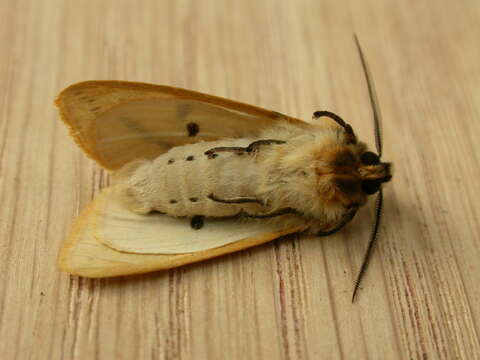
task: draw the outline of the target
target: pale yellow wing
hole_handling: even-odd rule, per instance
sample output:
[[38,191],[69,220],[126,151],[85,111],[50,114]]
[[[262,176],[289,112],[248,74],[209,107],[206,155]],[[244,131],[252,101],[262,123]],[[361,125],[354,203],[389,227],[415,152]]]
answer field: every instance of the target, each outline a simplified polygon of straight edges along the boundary
[[243,239],[259,237],[266,233],[283,233],[286,229],[282,222],[268,222],[251,219],[222,220],[216,219],[207,219],[200,230],[191,229],[189,218],[177,218],[153,212],[147,215],[139,215],[128,210],[119,200],[118,191],[116,185],[104,190],[97,200],[95,219],[95,236],[102,243],[118,251],[141,254],[169,254],[192,253],[217,248]]
[[301,127],[309,127],[307,123],[276,112],[222,98],[183,89],[166,86],[120,81],[88,81],[72,85],[61,92],[56,101],[63,121],[68,125],[75,140],[85,152],[102,166],[108,169],[117,169],[126,163],[139,158],[153,158],[167,151],[172,147],[202,140],[214,140],[224,137],[241,137],[254,136],[260,131],[282,120],[293,122]]
[[[81,214],[74,224],[60,252],[59,259],[59,266],[63,270],[76,275],[96,278],[135,274],[167,269],[212,258],[256,246],[283,236],[301,230],[294,228],[278,232],[260,231],[253,235],[250,230],[243,234],[240,232],[236,235],[238,239],[225,244],[220,237],[209,240],[211,248],[187,253],[171,254],[146,254],[142,234],[136,235],[134,230],[129,228],[125,229],[130,235],[125,244],[125,237],[117,239],[118,232],[105,229],[110,225],[98,223],[99,214],[104,213],[104,207],[113,193],[111,188],[102,191]],[[159,229],[157,224],[146,222],[142,224],[147,228],[142,230],[143,234]],[[222,224],[216,224],[216,227],[231,226],[237,226],[231,220]],[[170,228],[172,238],[177,236],[176,228]],[[208,231],[212,236],[215,232]],[[150,240],[147,245],[153,245]],[[119,249],[123,246],[127,246],[123,249]],[[147,252],[152,251],[151,247]]]

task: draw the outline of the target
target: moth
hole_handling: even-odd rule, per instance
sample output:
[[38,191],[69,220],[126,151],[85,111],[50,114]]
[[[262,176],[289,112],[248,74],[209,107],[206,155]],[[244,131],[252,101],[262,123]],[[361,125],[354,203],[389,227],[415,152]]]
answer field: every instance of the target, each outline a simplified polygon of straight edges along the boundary
[[356,40],[373,108],[377,154],[369,151],[366,144],[358,140],[353,128],[339,116],[329,111],[315,111],[311,124],[273,111],[209,95],[172,87],[120,81],[91,81],[74,84],[60,93],[56,101],[60,114],[78,145],[92,158],[112,173],[112,185],[102,190],[76,221],[60,253],[59,264],[61,268],[73,274],[89,277],[103,277],[132,274],[171,268],[251,247],[291,233],[306,233],[321,236],[333,235],[351,221],[370,195],[377,193],[377,215],[370,243],[354,289],[353,300],[371,254],[378,230],[383,197],[381,185],[391,180],[391,164],[380,160],[382,147],[379,125],[379,113],[372,82],[361,48]]

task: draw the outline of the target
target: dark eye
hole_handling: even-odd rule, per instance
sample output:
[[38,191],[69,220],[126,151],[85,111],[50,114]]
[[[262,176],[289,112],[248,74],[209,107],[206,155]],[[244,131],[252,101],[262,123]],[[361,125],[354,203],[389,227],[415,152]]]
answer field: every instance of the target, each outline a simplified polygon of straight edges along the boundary
[[377,154],[376,154],[372,152],[368,151],[364,153],[363,153],[361,157],[361,160],[364,165],[376,165],[380,163],[380,160]]
[[362,182],[362,189],[365,194],[370,195],[375,193],[379,190],[380,186],[380,184],[378,181],[370,180],[366,180]]

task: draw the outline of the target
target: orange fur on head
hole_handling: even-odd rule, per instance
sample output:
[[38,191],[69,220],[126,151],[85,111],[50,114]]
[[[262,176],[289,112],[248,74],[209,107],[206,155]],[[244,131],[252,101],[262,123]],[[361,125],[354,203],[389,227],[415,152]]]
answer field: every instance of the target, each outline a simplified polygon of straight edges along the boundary
[[365,149],[365,145],[361,143],[359,144],[339,145],[333,145],[327,144],[318,148],[315,154],[315,168],[318,178],[318,186],[319,196],[326,200],[326,205],[336,205],[340,204],[346,208],[357,205],[363,205],[366,201],[366,196],[362,191],[361,185],[362,177],[358,170],[361,165],[359,154]]

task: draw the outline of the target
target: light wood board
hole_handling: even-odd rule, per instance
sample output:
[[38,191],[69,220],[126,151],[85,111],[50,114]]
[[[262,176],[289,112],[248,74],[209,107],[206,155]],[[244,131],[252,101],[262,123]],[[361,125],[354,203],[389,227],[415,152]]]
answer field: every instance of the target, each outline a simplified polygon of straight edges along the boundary
[[[476,0],[382,1],[248,0],[156,1],[95,0],[81,1],[36,0],[0,0],[0,355],[2,359],[432,359],[472,359],[480,357],[480,241],[479,237],[480,187],[480,2]],[[148,82],[187,88],[249,103],[308,120],[314,110],[327,109],[338,113],[350,122],[360,137],[373,145],[372,116],[366,87],[353,38],[354,31],[362,43],[373,73],[384,120],[385,159],[395,163],[395,178],[385,189],[385,213],[379,245],[355,305],[350,302],[353,281],[361,262],[372,223],[372,205],[361,212],[355,222],[339,234],[326,238],[290,238],[266,244],[254,249],[178,269],[142,276],[97,280],[70,276],[57,270],[57,253],[74,219],[108,181],[107,174],[80,151],[57,116],[52,100],[63,87],[82,80],[113,79]]]

